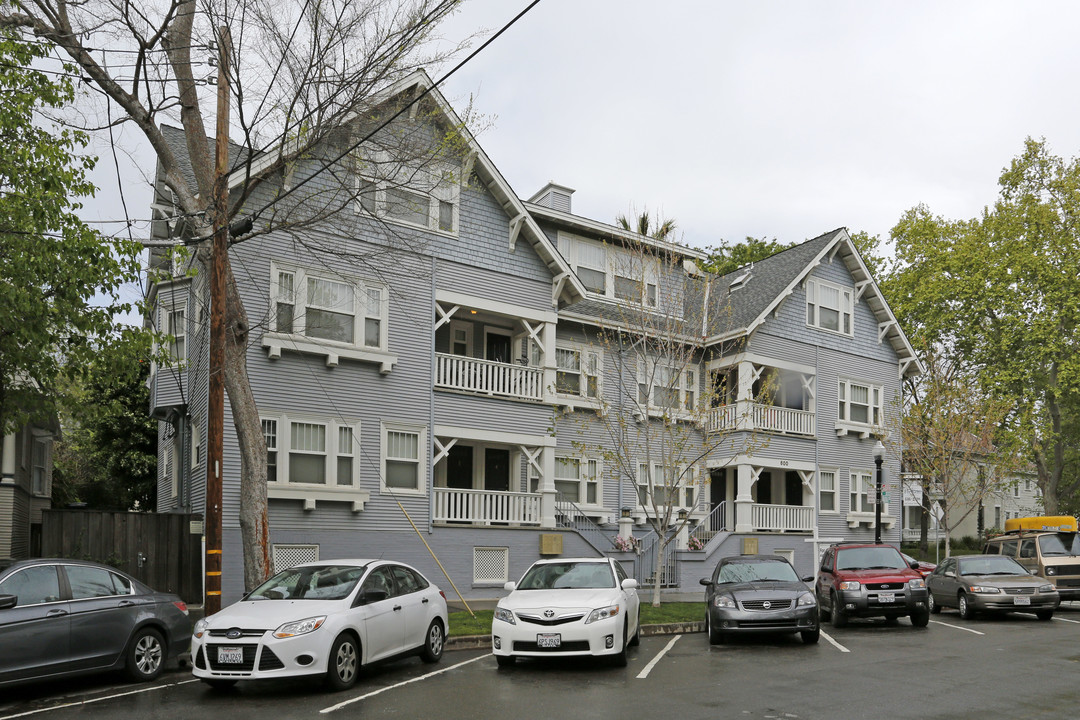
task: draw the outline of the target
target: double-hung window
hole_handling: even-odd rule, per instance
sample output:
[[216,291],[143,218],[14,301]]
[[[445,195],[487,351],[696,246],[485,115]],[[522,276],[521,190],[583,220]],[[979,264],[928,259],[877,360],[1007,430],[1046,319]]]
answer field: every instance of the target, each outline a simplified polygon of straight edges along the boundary
[[648,308],[656,308],[659,302],[657,266],[653,261],[621,247],[581,237],[560,233],[559,246],[570,261],[578,277],[589,292],[606,298],[643,305]]
[[695,367],[686,367],[681,371],[661,361],[646,361],[641,363],[638,382],[638,403],[643,406],[678,411],[684,410],[691,411],[695,409],[697,398],[698,373]]
[[[651,476],[648,463],[640,463],[638,467],[638,504],[642,507],[652,507],[654,498],[657,506],[672,506],[692,509],[695,505],[695,485],[693,468],[671,467],[658,463],[653,463]],[[650,479],[652,483],[652,491],[650,492]]]
[[563,395],[574,395],[587,398],[596,399],[600,397],[600,351],[576,347],[557,347],[556,352],[556,392]]
[[390,222],[451,234],[457,234],[459,220],[460,186],[456,173],[450,170],[425,168],[419,171],[400,173],[404,179],[400,182],[363,176],[358,177],[358,211],[381,217]]
[[585,288],[591,292],[601,295],[608,295],[606,248],[601,244],[585,241],[577,241],[576,246],[576,268],[578,276]]
[[341,420],[283,415],[262,418],[261,423],[267,447],[267,480],[276,485],[314,486],[348,488],[358,485],[358,467],[353,461],[355,450],[353,438],[359,434],[359,424]]
[[557,457],[555,459],[555,476],[554,483],[556,491],[564,497],[579,505],[599,505],[602,501],[600,466],[600,461],[593,458],[582,459],[570,457]]
[[420,493],[424,490],[422,482],[421,447],[424,447],[424,427],[384,422],[382,434],[383,487],[392,492]]
[[365,280],[337,277],[304,268],[273,263],[274,311],[274,329],[277,333],[298,335],[366,349],[385,350],[387,342],[386,319],[388,311],[385,287],[381,284]]
[[835,470],[822,470],[818,473],[819,495],[819,503],[820,511],[832,513],[838,511],[837,502],[837,474]]
[[186,360],[186,307],[181,305],[176,307],[165,310],[165,331],[171,338],[169,348],[169,353],[173,362],[182,363]]
[[807,309],[807,326],[853,336],[853,289],[817,280],[807,280],[806,285]]
[[849,503],[849,511],[855,513],[867,513],[874,512],[874,497],[875,489],[871,473],[867,471],[852,470],[850,474]]
[[32,490],[33,494],[41,496],[47,494],[47,462],[49,447],[49,440],[46,438],[34,438],[32,445],[32,458],[31,468]]
[[872,426],[880,426],[883,420],[882,406],[883,388],[879,386],[841,379],[838,386],[838,420],[843,423]]

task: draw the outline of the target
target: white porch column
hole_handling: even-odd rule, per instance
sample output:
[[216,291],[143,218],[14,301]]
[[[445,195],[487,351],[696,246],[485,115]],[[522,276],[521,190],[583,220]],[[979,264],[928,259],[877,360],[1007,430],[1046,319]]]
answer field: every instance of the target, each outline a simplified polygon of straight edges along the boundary
[[737,377],[736,416],[735,421],[737,430],[749,430],[753,429],[752,403],[753,399],[753,384],[755,380],[753,363],[749,361],[740,361],[737,366]]
[[752,506],[753,502],[752,489],[755,478],[752,467],[746,464],[739,464],[737,468],[737,491],[735,499],[735,533],[749,533],[753,531],[752,516]]
[[[543,350],[541,355],[542,371],[542,381],[541,396],[550,402],[553,398],[556,380],[556,322],[544,322],[541,332]],[[554,461],[552,456],[552,471]]]
[[538,488],[541,495],[541,527],[548,529],[556,527],[555,514],[556,489],[554,484],[555,462],[555,447],[543,447],[541,454],[541,463],[543,470]]

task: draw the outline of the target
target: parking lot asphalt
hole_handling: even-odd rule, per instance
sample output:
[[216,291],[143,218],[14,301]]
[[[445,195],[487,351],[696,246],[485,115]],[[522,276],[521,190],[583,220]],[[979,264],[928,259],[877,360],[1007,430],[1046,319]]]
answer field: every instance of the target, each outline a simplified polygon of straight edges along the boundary
[[1048,623],[1023,615],[962,621],[954,610],[934,615],[928,628],[913,628],[909,622],[855,621],[842,630],[825,626],[821,643],[807,647],[795,636],[742,639],[712,647],[702,632],[645,636],[624,669],[587,659],[522,661],[512,668],[498,668],[486,647],[450,652],[435,667],[410,658],[365,669],[359,683],[349,691],[331,694],[310,679],[241,683],[228,692],[213,691],[182,671],[171,671],[151,685],[130,685],[110,676],[66,681],[58,688],[46,684],[4,689],[0,695],[0,720],[23,718],[55,720],[87,716],[102,719],[178,720],[224,716],[230,720],[333,717],[474,718],[545,718],[570,713],[576,718],[638,717],[659,714],[684,718],[950,718],[986,715],[1028,718],[1072,718],[1080,701],[1080,686],[1074,681],[1080,657],[1080,604],[1070,603]]

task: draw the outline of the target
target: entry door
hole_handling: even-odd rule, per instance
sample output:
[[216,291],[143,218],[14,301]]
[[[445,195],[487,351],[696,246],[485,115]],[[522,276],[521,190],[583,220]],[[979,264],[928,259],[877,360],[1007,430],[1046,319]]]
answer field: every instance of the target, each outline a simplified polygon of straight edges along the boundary
[[448,488],[463,489],[473,489],[473,447],[467,445],[455,444],[450,450],[447,457],[446,478],[446,484]]
[[[715,511],[717,507],[726,500],[727,494],[727,469],[713,469],[710,474],[710,501],[711,511]],[[723,513],[712,517],[710,530],[719,531],[724,529],[725,517],[719,516],[727,513]]]
[[498,362],[509,363],[511,356],[511,336],[492,332],[486,333],[485,344],[486,359]]
[[772,473],[768,471],[763,471],[760,475],[755,485],[756,489],[756,502],[759,504],[772,504]]
[[501,491],[508,491],[510,484],[510,453],[508,449],[487,448],[485,452],[485,482],[484,486],[486,490]]
[[785,504],[792,506],[801,506],[803,503],[803,487],[801,479],[799,475],[796,471],[787,471],[785,475]]

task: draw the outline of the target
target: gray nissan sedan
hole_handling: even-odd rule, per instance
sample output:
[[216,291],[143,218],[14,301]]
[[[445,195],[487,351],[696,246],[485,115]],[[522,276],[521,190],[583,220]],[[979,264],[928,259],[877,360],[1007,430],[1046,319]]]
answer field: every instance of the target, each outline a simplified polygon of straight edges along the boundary
[[813,644],[819,641],[818,607],[815,596],[786,559],[773,555],[749,555],[724,558],[717,565],[711,578],[703,578],[699,582],[706,587],[706,625],[710,644],[720,644],[732,635],[752,633],[799,633],[804,643]]
[[132,681],[153,681],[169,662],[187,654],[190,643],[191,626],[186,605],[177,595],[157,592],[124,573],[106,565],[70,559],[37,559],[18,561],[0,570],[0,686],[110,670],[124,670]]

